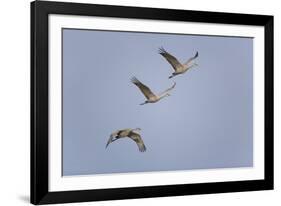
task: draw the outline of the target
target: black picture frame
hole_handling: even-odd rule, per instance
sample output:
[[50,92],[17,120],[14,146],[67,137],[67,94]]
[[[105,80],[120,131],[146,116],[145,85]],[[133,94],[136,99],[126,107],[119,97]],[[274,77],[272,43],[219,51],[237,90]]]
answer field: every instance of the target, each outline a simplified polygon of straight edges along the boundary
[[[268,190],[273,189],[273,99],[273,16],[211,12],[146,8],[86,4],[55,2],[35,1],[31,3],[31,169],[31,203],[36,204],[65,203],[72,202],[110,200],[138,198],[202,194],[234,192],[261,190]],[[264,26],[265,30],[265,51],[264,49],[265,62],[264,66],[265,72],[265,131],[264,135],[265,141],[264,153],[265,165],[265,178],[261,180],[239,181],[208,183],[188,184],[157,186],[138,187],[128,188],[104,189],[52,192],[48,192],[48,120],[48,102],[49,98],[48,89],[49,84],[48,73],[48,14],[80,15],[85,16],[95,16],[162,20],[215,23]]]

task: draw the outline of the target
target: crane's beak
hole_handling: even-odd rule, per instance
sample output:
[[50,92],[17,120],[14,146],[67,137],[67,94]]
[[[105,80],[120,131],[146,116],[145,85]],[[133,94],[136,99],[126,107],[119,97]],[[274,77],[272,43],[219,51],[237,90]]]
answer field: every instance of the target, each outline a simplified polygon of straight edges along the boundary
[[111,142],[112,141],[108,141],[105,148],[109,147],[108,146]]
[[113,139],[110,139],[107,143],[105,148],[107,148],[109,144],[117,140],[117,138]]

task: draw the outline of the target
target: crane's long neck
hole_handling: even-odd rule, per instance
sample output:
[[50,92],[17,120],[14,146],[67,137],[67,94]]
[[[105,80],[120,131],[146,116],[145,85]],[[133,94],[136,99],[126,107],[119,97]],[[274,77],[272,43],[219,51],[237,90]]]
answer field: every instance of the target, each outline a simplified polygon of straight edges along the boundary
[[195,63],[193,63],[193,64],[187,67],[186,70],[190,69],[194,67],[199,66]]
[[159,99],[159,100],[165,97],[169,96],[169,93],[165,92],[166,93],[160,94]]

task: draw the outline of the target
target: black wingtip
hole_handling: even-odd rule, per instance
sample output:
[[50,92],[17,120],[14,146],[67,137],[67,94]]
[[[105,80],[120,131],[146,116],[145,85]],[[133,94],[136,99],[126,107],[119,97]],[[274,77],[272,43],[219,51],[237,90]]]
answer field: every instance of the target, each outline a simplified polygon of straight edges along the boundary
[[140,81],[134,76],[133,75],[130,79],[131,82],[135,84],[136,83]]
[[166,50],[161,46],[158,51],[159,54],[163,54],[166,53]]
[[146,147],[144,145],[143,148],[140,149],[140,152],[146,152]]
[[195,57],[195,58],[199,56],[199,55],[198,51],[197,51],[194,57]]

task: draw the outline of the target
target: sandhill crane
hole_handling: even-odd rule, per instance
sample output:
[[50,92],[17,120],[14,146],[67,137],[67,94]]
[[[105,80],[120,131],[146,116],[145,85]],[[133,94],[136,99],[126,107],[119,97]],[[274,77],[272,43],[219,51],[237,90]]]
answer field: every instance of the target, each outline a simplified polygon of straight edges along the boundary
[[107,148],[109,144],[121,138],[129,137],[131,139],[136,142],[136,143],[138,147],[140,152],[142,152],[146,151],[146,148],[142,139],[139,133],[137,132],[141,130],[140,128],[136,128],[134,129],[126,129],[118,130],[114,132],[111,134],[109,139],[106,145],[106,149]]
[[159,50],[159,54],[163,56],[171,65],[175,71],[176,72],[173,72],[171,76],[168,77],[171,78],[177,75],[185,73],[188,70],[193,67],[198,66],[194,61],[198,56],[198,52],[192,57],[189,59],[184,63],[183,64],[178,61],[174,56],[169,53],[162,47]]
[[174,84],[169,88],[163,92],[158,95],[156,95],[150,90],[151,89],[139,81],[136,77],[132,77],[131,80],[131,82],[137,86],[141,91],[146,98],[147,100],[143,103],[139,104],[142,105],[149,103],[153,103],[157,102],[161,99],[165,97],[170,96],[170,91],[175,87],[176,83],[174,81]]

